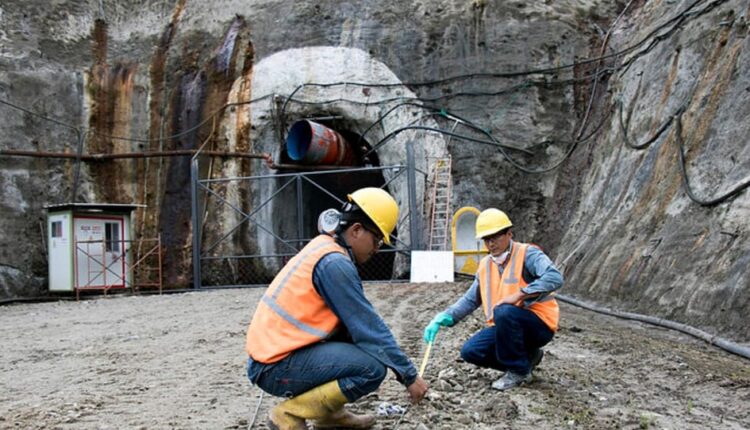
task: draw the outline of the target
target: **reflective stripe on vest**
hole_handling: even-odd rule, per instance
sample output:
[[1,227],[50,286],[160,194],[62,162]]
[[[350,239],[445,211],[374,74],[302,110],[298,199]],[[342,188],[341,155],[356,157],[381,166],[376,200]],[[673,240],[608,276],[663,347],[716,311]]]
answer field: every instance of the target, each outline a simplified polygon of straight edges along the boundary
[[[529,244],[512,242],[511,252],[508,258],[509,261],[501,276],[498,266],[491,259],[489,255],[480,260],[477,276],[480,284],[479,288],[484,312],[488,325],[494,325],[494,316],[493,312],[494,306],[504,298],[519,291],[528,285],[522,277],[525,258]],[[559,308],[553,294],[549,294],[526,307],[533,312],[553,331],[557,331],[559,318]],[[517,306],[523,305],[520,301]]]
[[335,242],[331,236],[321,235],[314,239],[286,264],[270,284],[258,306],[248,329],[246,341],[246,350],[254,360],[265,363],[271,363],[281,360],[295,350],[329,337],[339,324],[339,320],[315,289],[312,278],[315,266],[324,256],[333,252],[341,253],[349,258],[346,250]]

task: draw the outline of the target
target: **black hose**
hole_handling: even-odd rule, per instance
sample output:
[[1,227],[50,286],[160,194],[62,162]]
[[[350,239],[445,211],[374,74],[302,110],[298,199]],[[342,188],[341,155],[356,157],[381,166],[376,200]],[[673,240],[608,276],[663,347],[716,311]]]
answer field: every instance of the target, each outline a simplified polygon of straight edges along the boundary
[[704,199],[697,196],[691,188],[687,172],[684,145],[682,138],[682,116],[687,108],[689,102],[682,104],[659,128],[649,139],[642,143],[634,143],[629,139],[626,125],[623,118],[623,103],[618,100],[619,108],[619,122],[621,131],[626,145],[633,149],[640,150],[646,149],[654,142],[673,124],[675,125],[675,143],[678,149],[680,173],[683,187],[690,200],[702,206],[709,207],[717,205],[727,201],[733,198],[750,186],[750,180],[747,180],[734,186],[728,191],[722,195],[708,199]]
[[713,335],[691,326],[662,318],[654,317],[635,313],[612,310],[585,302],[562,294],[556,294],[554,297],[566,303],[595,312],[624,319],[633,320],[678,331],[692,336],[724,350],[750,360],[750,348],[736,343],[721,337]]
[[683,186],[690,199],[699,205],[708,207],[717,205],[731,199],[750,186],[750,180],[738,184],[730,190],[722,195],[714,198],[706,199],[699,198],[692,190],[690,186],[686,168],[686,163],[682,138],[682,122],[681,113],[676,116],[676,136],[675,141],[678,147],[680,163],[680,168]]

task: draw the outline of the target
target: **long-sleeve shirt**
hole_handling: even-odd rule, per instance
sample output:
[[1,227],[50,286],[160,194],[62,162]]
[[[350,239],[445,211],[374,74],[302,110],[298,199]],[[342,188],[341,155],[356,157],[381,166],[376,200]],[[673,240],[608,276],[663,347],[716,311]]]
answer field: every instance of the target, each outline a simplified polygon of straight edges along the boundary
[[[525,299],[523,304],[525,308],[563,286],[563,277],[546,254],[534,246],[527,247],[522,276],[524,280],[528,285],[520,290],[525,294],[536,296]],[[475,275],[472,285],[461,298],[448,308],[445,312],[450,315],[455,323],[461,320],[482,305],[479,287],[479,277]],[[492,266],[502,273],[503,268],[492,262]]]
[[368,354],[396,373],[398,380],[406,386],[412,385],[417,376],[417,370],[413,364],[400,349],[392,333],[366,297],[359,275],[353,261],[340,253],[332,253],[323,257],[316,266],[313,272],[313,284],[329,308],[334,312],[348,332],[354,344]]
[[[417,372],[415,367],[398,346],[390,330],[366,297],[357,269],[353,262],[354,258],[349,250],[349,257],[339,253],[331,253],[322,257],[313,270],[313,285],[326,304],[340,320],[345,333],[334,333],[330,340],[337,340],[344,338],[351,342],[387,367],[393,370],[400,382],[408,387],[416,380]],[[254,362],[250,359],[255,374],[261,371],[262,363]],[[342,240],[338,239],[339,243],[344,246]]]

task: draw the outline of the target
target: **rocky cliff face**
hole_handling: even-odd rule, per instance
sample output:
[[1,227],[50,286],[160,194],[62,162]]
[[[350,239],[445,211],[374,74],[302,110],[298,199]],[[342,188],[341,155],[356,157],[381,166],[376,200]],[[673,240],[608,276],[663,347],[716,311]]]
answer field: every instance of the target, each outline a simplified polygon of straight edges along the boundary
[[[23,2],[10,0],[0,7],[0,97],[35,114],[0,104],[3,148],[75,153],[82,142],[84,153],[113,153],[195,148],[207,142],[215,149],[254,152],[275,151],[274,122],[262,114],[271,104],[253,104],[225,111],[222,106],[276,92],[283,97],[295,83],[363,77],[400,81],[426,105],[467,120],[469,124],[432,116],[430,124],[486,143],[416,134],[415,140],[425,143],[422,159],[447,147],[453,158],[454,206],[500,207],[508,212],[516,224],[515,239],[542,244],[565,270],[567,293],[619,308],[672,318],[745,340],[750,339],[744,316],[750,306],[750,281],[744,271],[750,256],[746,227],[750,202],[746,191],[716,204],[702,204],[687,197],[685,181],[699,200],[711,200],[748,180],[748,106],[747,3],[738,0],[628,1],[517,1],[349,2],[211,1],[89,1]],[[189,282],[190,227],[187,159],[143,159],[77,163],[71,160],[4,157],[0,158],[1,201],[0,284],[6,297],[37,295],[44,291],[46,270],[40,225],[44,205],[76,200],[147,204],[149,208],[136,214],[135,233],[146,237],[161,232],[167,245],[166,276],[172,286]],[[281,62],[269,73],[262,61],[297,50],[341,57],[317,59],[320,64],[341,64],[338,74],[303,71],[306,63]],[[262,161],[229,162],[216,162],[211,174],[251,175],[269,173]],[[295,95],[303,102],[316,103],[345,96],[373,97],[360,89],[317,89]],[[347,124],[357,132],[388,109],[375,104]],[[387,162],[403,156],[402,143],[390,142],[381,153]],[[385,126],[395,128],[415,119],[403,112]],[[681,172],[680,147],[684,151],[686,182]],[[330,108],[342,112],[352,108],[340,103]],[[371,73],[373,65],[383,65],[383,72]],[[255,76],[255,64],[265,77]]]

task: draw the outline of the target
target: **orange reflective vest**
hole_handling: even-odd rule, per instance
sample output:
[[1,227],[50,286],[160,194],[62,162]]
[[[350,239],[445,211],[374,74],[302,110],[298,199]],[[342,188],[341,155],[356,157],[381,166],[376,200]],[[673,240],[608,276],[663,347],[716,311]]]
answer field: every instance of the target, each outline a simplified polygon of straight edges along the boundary
[[[497,265],[491,259],[489,255],[480,260],[477,276],[479,280],[479,288],[484,312],[489,325],[494,325],[494,318],[493,309],[496,303],[500,302],[503,298],[517,292],[528,285],[524,280],[522,276],[526,252],[530,245],[516,242],[512,242],[512,249],[508,257],[509,261],[501,275]],[[526,307],[533,312],[554,332],[558,330],[559,314],[559,308],[553,293]],[[515,305],[521,305],[521,301]]]
[[264,363],[274,363],[284,358],[297,349],[317,342],[330,336],[340,323],[339,319],[326,304],[313,285],[313,270],[320,259],[333,252],[338,252],[348,256],[345,248],[336,243],[332,237],[327,235],[319,235],[308,244],[283,267],[269,286],[257,307],[247,332],[246,341],[246,350],[253,360]]

